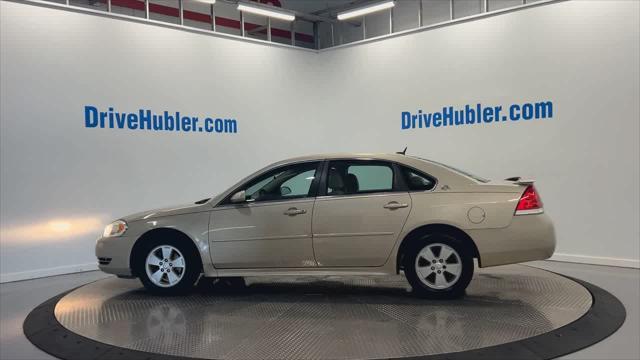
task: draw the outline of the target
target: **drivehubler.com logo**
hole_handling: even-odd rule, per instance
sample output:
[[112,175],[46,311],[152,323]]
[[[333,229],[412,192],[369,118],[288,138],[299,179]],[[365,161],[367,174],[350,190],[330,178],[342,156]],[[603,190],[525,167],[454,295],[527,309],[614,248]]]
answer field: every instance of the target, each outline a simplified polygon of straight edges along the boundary
[[173,112],[165,111],[161,113],[155,113],[147,109],[140,109],[134,112],[121,112],[115,111],[113,107],[109,107],[106,111],[100,111],[94,106],[88,105],[84,107],[84,113],[85,127],[90,128],[124,129],[135,130],[166,131],[189,132],[222,133],[227,133],[234,134],[238,132],[238,121],[234,118],[196,117],[182,114],[178,111]]
[[427,113],[420,110],[414,113],[407,111],[401,113],[401,130],[421,128],[435,128],[451,126],[455,126],[479,124],[484,124],[526,121],[540,119],[549,119],[553,117],[553,105],[552,101],[542,101],[533,103],[513,104],[506,106],[484,106],[481,104],[471,105],[467,105],[462,108],[455,108],[452,106],[443,107],[441,111]]

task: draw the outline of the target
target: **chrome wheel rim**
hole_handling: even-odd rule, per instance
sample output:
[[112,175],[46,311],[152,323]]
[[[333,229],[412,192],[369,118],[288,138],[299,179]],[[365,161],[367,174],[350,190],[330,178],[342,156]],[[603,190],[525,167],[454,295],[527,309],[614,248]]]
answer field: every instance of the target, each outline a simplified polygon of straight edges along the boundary
[[145,267],[148,278],[154,285],[166,288],[174,286],[180,282],[185,273],[186,267],[185,259],[180,251],[175,247],[168,245],[162,245],[151,250],[146,259]]
[[416,273],[421,282],[429,288],[441,290],[449,288],[455,284],[460,278],[462,271],[462,263],[459,254],[451,247],[445,244],[439,243],[434,243],[426,246],[421,250],[416,258],[415,265]]

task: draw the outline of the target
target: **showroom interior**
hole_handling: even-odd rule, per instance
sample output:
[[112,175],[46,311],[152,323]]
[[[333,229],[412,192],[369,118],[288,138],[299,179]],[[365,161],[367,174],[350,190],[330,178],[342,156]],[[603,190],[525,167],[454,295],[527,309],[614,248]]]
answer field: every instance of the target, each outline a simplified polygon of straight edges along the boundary
[[[0,359],[472,359],[640,359],[640,0],[1,0],[0,13]],[[420,296],[410,277],[422,264],[408,260],[418,239],[440,245],[431,270],[457,269],[442,252],[452,240],[453,261],[468,272],[445,279],[453,284],[469,274],[468,286],[461,296]],[[298,187],[278,185],[278,200],[249,196],[250,188],[286,175],[285,165],[307,165],[298,173],[308,185],[297,198]],[[375,212],[369,208],[321,207],[333,198],[384,198],[393,194],[404,197]],[[150,233],[176,236],[181,225],[192,230],[167,242],[188,241],[165,256],[165,243],[151,251]],[[543,216],[551,222],[543,236],[534,224],[502,239],[502,230]],[[389,164],[389,190],[375,188],[387,173],[342,169]],[[305,235],[281,235],[282,223],[306,218]],[[186,292],[164,295],[152,286],[170,288],[176,272],[182,285],[193,274]],[[271,202],[278,204],[278,220],[250,220]],[[421,178],[431,186],[415,190],[406,169],[419,174],[437,169]],[[182,254],[189,265],[198,257],[199,272],[181,270]],[[382,241],[391,241],[378,258],[367,262]],[[347,236],[331,229],[335,222],[354,229]],[[392,231],[382,226],[409,212]],[[121,262],[105,248],[125,249]],[[412,231],[412,218],[431,216]],[[138,254],[146,259],[146,274],[135,262]],[[161,263],[148,272],[156,249]],[[134,236],[142,223],[155,230]],[[156,270],[168,273],[151,285]],[[240,218],[222,217],[224,211],[235,211]],[[298,255],[300,265],[285,263]]]

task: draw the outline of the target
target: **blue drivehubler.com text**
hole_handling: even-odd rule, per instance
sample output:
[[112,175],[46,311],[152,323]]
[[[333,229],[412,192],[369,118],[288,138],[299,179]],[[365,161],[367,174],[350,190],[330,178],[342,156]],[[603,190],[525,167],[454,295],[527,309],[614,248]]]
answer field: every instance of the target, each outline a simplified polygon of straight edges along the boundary
[[238,124],[236,119],[232,118],[200,117],[190,116],[182,114],[178,111],[173,112],[165,111],[156,113],[148,109],[140,109],[134,112],[119,112],[110,107],[105,111],[101,111],[94,106],[87,105],[84,108],[85,127],[90,128],[126,129],[135,130],[167,131],[188,132],[227,133],[238,133]]
[[443,107],[441,111],[433,112],[424,112],[418,109],[416,112],[404,111],[401,114],[401,130],[420,128],[436,128],[440,127],[498,123],[527,121],[538,119],[549,119],[553,117],[553,104],[550,100],[532,103],[514,104],[506,106],[485,106],[481,104],[469,105],[459,108],[455,108],[452,106]]

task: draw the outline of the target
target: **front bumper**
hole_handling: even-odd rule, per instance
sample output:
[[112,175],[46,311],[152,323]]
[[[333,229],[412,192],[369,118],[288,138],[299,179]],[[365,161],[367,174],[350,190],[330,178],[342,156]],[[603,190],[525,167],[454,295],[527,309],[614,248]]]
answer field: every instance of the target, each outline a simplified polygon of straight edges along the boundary
[[484,229],[468,230],[468,233],[475,242],[479,252],[481,266],[484,267],[547,259],[553,255],[556,245],[555,229],[552,222],[546,214],[514,216],[509,226],[497,229]]
[[126,236],[116,237],[106,238],[102,237],[97,240],[95,250],[95,254],[98,259],[98,266],[101,271],[111,274],[122,276],[131,276],[132,274],[130,267],[130,257],[131,251],[135,242],[135,238]]

